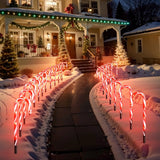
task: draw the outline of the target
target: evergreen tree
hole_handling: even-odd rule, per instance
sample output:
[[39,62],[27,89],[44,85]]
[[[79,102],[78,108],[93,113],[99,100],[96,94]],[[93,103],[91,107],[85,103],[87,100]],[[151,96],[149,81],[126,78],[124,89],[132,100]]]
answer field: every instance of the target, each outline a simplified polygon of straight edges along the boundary
[[84,37],[83,46],[82,53],[85,57],[86,55],[86,58],[89,58],[89,55],[87,50],[89,46],[89,37],[87,35]]
[[127,56],[127,54],[122,45],[120,43],[118,46],[117,44],[116,52],[114,56],[114,58],[113,63],[118,65],[119,67],[124,66],[126,66],[130,64],[129,60]]
[[59,35],[59,54],[57,59],[57,63],[63,62],[67,62],[67,69],[72,69],[73,66],[71,62],[70,56],[68,52],[67,47],[65,43],[65,34],[63,29],[61,29]]
[[119,2],[117,6],[115,18],[120,19],[126,20],[126,13],[122,6],[120,2]]
[[10,35],[8,34],[6,34],[4,43],[1,54],[0,65],[0,77],[4,79],[9,78],[13,78],[17,76],[19,69],[18,71],[17,55],[14,51],[14,46],[10,38]]
[[17,0],[11,0],[10,7],[18,7]]
[[38,43],[38,48],[43,48],[44,47],[43,40],[41,36],[39,36]]

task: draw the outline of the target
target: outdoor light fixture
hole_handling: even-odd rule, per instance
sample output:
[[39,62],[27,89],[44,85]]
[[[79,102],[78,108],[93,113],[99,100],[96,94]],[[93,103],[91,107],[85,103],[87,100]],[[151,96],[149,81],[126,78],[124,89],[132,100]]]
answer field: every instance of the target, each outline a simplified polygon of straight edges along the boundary
[[88,13],[92,13],[93,11],[93,9],[92,8],[88,8]]
[[50,35],[47,31],[47,41],[51,40],[50,39]]
[[51,44],[49,43],[47,43],[47,50],[50,50],[51,48]]

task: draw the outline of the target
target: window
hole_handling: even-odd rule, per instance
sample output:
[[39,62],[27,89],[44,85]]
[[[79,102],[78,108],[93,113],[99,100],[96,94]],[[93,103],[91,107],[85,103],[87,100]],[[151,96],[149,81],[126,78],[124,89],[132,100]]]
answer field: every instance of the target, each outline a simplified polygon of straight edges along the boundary
[[138,53],[142,53],[142,39],[137,39],[137,51]]
[[46,0],[45,3],[45,11],[49,11],[54,12],[52,11],[57,11],[61,12],[61,1],[59,0]]
[[22,6],[31,7],[32,5],[32,0],[21,0],[21,4]]
[[81,6],[80,4],[81,8],[81,12],[88,12],[89,7],[91,10],[92,8],[92,13],[94,13],[98,14],[98,1],[96,0],[81,0]]
[[[19,0],[14,0],[18,3],[16,4],[19,4]],[[10,4],[12,0],[9,0],[8,3]]]
[[84,2],[81,2],[81,12],[88,12],[89,5],[89,1],[87,2],[88,1]]
[[17,31],[10,31],[11,38],[14,44],[19,44],[20,41],[19,36],[19,32]]
[[90,45],[91,47],[95,47],[96,45],[96,35],[94,34],[90,34]]
[[98,5],[97,1],[91,1],[91,8],[93,9],[93,13],[99,14],[98,13]]
[[34,44],[34,33],[32,32],[23,32],[23,43],[24,47],[27,47],[28,44],[31,44],[29,45]]

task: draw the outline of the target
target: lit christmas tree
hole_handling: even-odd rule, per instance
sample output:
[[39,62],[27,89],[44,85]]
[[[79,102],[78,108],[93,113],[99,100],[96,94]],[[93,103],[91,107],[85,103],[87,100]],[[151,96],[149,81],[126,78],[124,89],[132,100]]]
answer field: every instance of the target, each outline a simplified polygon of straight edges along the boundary
[[10,38],[9,34],[6,34],[4,43],[1,54],[0,65],[0,77],[4,79],[9,78],[13,78],[17,76],[19,70],[18,67],[17,59],[17,55],[14,51],[14,46]]
[[44,46],[43,40],[41,36],[39,36],[38,43],[38,48],[43,48]]
[[62,29],[60,30],[59,39],[59,56],[57,60],[58,62],[57,63],[63,62],[67,62],[67,69],[72,69],[73,65],[72,65],[70,57],[65,43],[65,39],[64,30]]
[[129,58],[128,60],[127,54],[124,48],[123,49],[123,45],[119,44],[118,46],[117,44],[116,52],[114,56],[114,58],[113,63],[118,65],[119,67],[124,66],[130,65]]
[[84,38],[83,45],[82,54],[87,58],[89,58],[89,55],[87,50],[89,46],[89,37],[86,35]]

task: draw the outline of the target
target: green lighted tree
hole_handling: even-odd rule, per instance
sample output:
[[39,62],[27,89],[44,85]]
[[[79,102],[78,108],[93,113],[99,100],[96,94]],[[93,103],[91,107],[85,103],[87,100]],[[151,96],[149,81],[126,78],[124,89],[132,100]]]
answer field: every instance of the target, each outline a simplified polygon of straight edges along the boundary
[[89,47],[89,37],[87,35],[84,37],[83,46],[82,53],[85,57],[89,58],[89,55],[87,50]]
[[18,66],[17,59],[17,55],[14,51],[14,46],[10,38],[10,35],[8,34],[6,34],[4,43],[1,54],[0,63],[0,77],[4,79],[8,78],[12,78],[16,77],[19,71]]
[[41,36],[39,36],[38,43],[38,48],[43,48],[44,46],[43,40]]
[[11,7],[18,7],[17,0],[11,0],[11,3],[8,5]]

